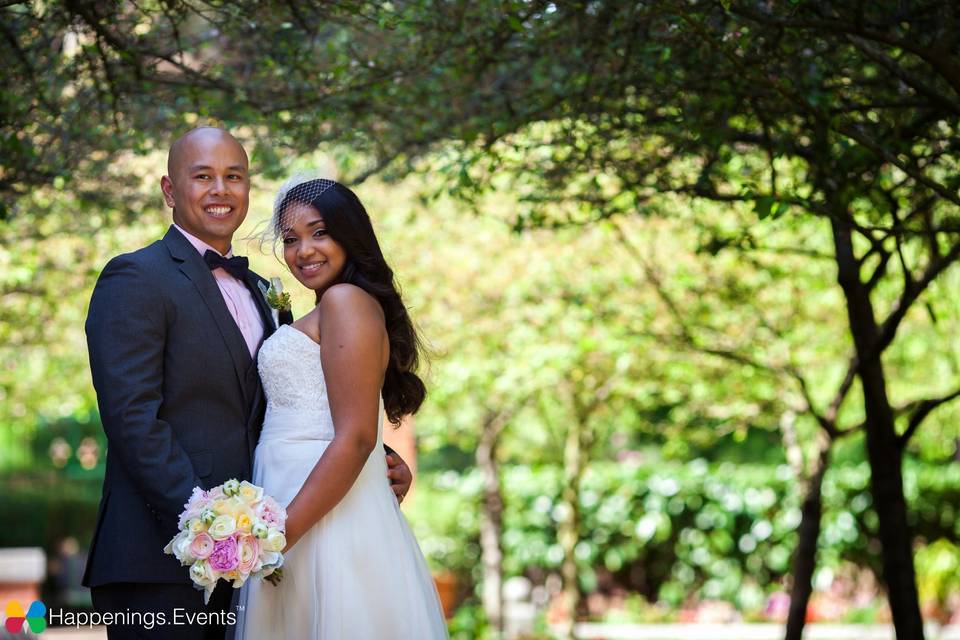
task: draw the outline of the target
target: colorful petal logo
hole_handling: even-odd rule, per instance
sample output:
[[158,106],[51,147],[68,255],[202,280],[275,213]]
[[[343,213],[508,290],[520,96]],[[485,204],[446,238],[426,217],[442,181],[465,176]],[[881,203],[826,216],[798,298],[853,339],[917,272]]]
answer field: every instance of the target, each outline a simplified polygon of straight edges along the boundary
[[6,606],[6,617],[5,627],[8,632],[13,633],[18,633],[22,630],[25,623],[34,634],[38,634],[45,630],[46,626],[46,606],[40,601],[33,601],[27,611],[24,610],[21,604],[18,600],[11,600]]

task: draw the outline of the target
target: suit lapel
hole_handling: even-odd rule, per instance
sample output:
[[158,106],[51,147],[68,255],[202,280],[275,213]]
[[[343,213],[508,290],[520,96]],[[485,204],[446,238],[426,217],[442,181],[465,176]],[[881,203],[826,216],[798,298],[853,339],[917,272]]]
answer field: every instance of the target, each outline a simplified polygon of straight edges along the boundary
[[180,270],[195,286],[203,302],[210,312],[229,352],[246,401],[250,401],[250,391],[246,382],[246,375],[252,361],[247,345],[240,330],[228,309],[214,277],[200,255],[187,240],[172,226],[165,235],[164,241],[173,258],[178,261]]
[[263,340],[269,337],[277,328],[274,322],[271,310],[258,286],[259,278],[251,272],[247,273],[246,284],[254,300],[263,322],[264,330]]

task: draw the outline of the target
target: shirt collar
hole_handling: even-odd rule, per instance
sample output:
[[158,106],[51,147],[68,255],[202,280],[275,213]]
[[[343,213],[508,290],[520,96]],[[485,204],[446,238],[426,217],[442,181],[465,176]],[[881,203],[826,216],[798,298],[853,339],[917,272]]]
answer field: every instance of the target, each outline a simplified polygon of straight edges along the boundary
[[188,232],[176,223],[173,223],[173,227],[177,229],[190,243],[198,252],[201,256],[208,250],[213,251],[219,255],[223,255],[223,257],[228,258],[233,257],[232,249],[232,245],[225,256],[211,246]]

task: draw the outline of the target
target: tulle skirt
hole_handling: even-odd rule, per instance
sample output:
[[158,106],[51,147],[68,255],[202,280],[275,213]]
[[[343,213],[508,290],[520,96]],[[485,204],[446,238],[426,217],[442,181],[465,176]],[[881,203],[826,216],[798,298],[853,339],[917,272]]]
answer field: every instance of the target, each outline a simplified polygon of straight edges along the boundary
[[[297,542],[285,556],[282,582],[277,586],[253,578],[240,590],[236,638],[240,640],[262,640],[268,638],[342,640],[427,640],[447,638],[447,631],[437,593],[421,551],[388,484],[383,447],[377,447],[370,456],[353,486],[342,501]],[[253,481],[285,507],[292,500],[331,441],[333,433],[324,431],[324,421],[298,411],[276,411],[268,413],[255,455]]]

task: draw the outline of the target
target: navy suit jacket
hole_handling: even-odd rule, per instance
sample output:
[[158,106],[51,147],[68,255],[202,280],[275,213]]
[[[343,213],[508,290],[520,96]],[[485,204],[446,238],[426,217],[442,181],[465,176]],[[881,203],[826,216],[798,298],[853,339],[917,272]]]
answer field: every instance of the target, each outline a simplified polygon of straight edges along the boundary
[[[103,491],[83,584],[92,587],[118,582],[153,583],[189,583],[188,571],[172,556],[161,550],[177,532],[177,519],[194,487],[210,488],[230,478],[250,479],[253,453],[266,407],[256,365],[212,275],[199,253],[180,232],[171,226],[164,238],[138,251],[113,258],[102,271],[91,298],[86,327],[91,372],[108,446]],[[256,284],[264,279],[250,272],[248,283],[263,318],[265,339],[276,329],[271,313]]]

